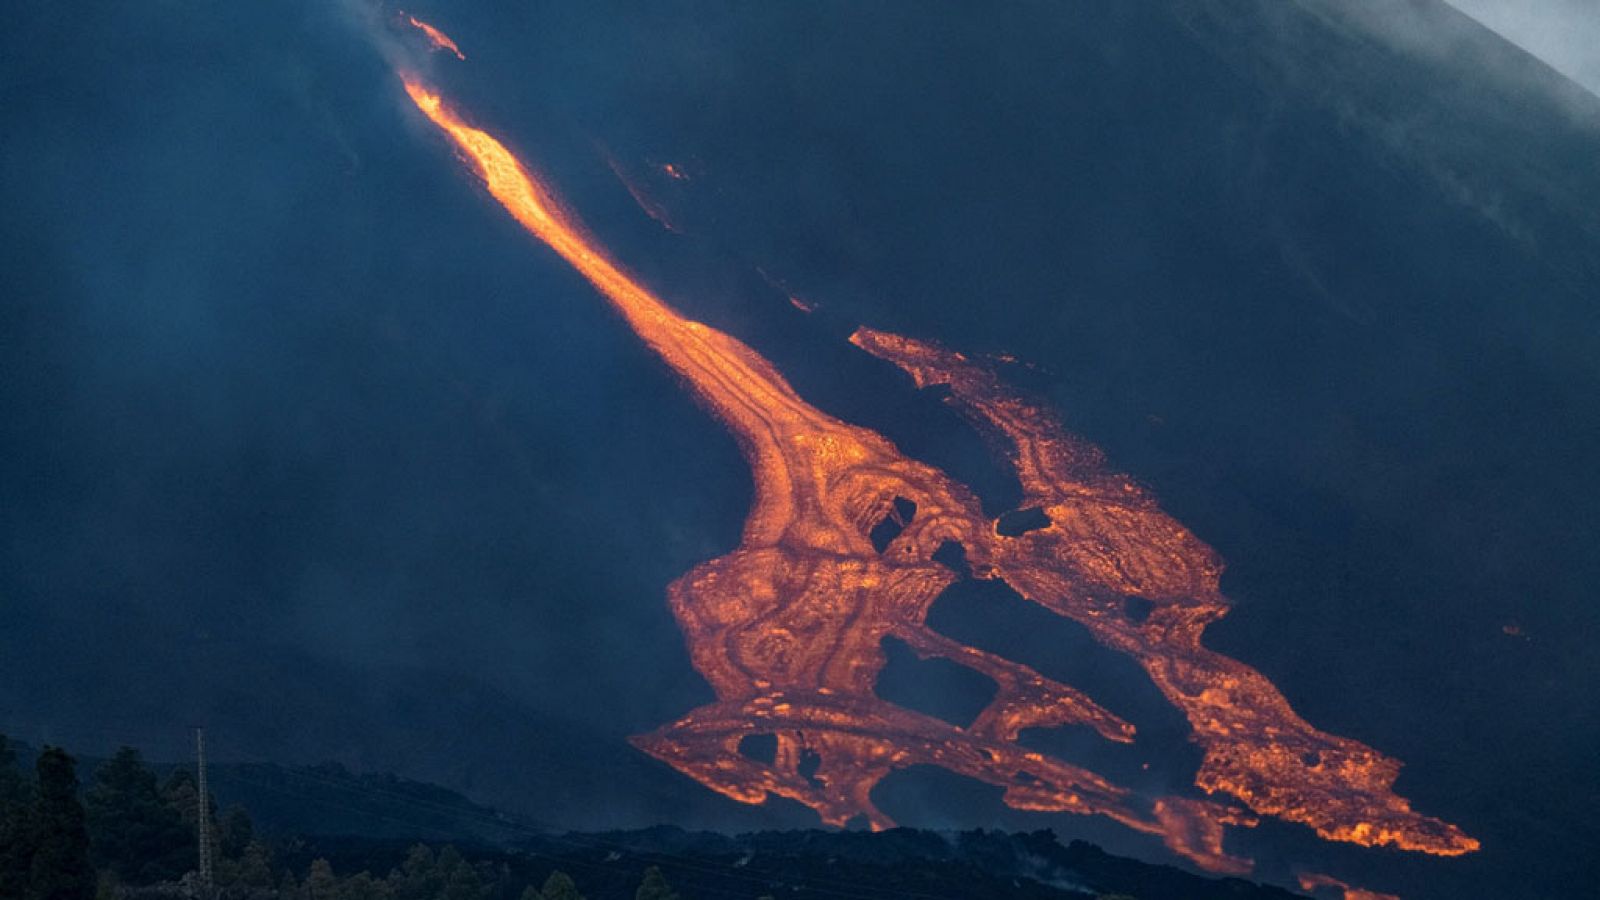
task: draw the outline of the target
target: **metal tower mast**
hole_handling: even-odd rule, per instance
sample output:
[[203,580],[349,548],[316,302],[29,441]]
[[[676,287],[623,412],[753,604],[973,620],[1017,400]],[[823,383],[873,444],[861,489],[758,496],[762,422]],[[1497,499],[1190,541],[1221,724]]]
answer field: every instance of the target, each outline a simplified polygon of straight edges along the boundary
[[210,832],[209,797],[205,757],[205,742],[203,729],[197,729],[198,811],[197,820],[199,875],[200,888],[208,895],[212,887],[213,873],[212,844]]

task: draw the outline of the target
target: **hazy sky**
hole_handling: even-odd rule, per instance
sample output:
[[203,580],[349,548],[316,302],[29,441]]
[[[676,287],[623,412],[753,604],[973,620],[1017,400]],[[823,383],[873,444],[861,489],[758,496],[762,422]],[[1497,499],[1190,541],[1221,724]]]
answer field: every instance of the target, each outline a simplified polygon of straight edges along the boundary
[[1593,0],[1449,0],[1452,4],[1531,53],[1593,92],[1600,94],[1600,4]]

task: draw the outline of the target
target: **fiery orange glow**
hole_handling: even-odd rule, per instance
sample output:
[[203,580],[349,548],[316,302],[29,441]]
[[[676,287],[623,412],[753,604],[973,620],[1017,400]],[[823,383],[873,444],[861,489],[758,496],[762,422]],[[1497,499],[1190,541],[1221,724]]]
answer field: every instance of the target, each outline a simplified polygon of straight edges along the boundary
[[[891,770],[930,764],[1003,788],[1005,802],[1017,809],[1102,815],[1163,840],[1172,850],[1213,871],[1244,872],[1251,864],[1224,851],[1225,827],[1254,825],[1261,814],[1305,824],[1326,839],[1445,855],[1468,853],[1479,845],[1453,825],[1417,813],[1391,789],[1401,763],[1355,741],[1320,731],[1301,719],[1261,673],[1202,646],[1202,630],[1228,610],[1217,583],[1223,566],[1213,550],[1162,511],[1147,490],[1109,468],[1099,450],[1067,433],[1051,412],[1006,387],[986,364],[933,344],[862,327],[850,338],[856,346],[903,369],[919,387],[946,385],[948,402],[1001,448],[1024,488],[1025,506],[1040,510],[1049,524],[1015,536],[1002,535],[970,489],[871,431],[834,418],[805,402],[765,358],[727,334],[685,318],[620,269],[499,140],[465,122],[413,77],[404,86],[417,108],[449,136],[493,196],[521,225],[584,275],[738,439],[754,476],[755,495],[739,548],[693,568],[667,592],[695,665],[719,698],[633,743],[713,790],[746,804],[781,795],[807,805],[834,826],[862,816],[874,829],[892,825],[870,794]],[[1194,783],[1208,795],[1234,798],[1244,806],[1198,797],[1143,797],[1079,766],[1019,746],[1022,730],[1082,724],[1109,741],[1132,742],[1135,727],[1081,692],[1018,663],[947,638],[925,624],[930,606],[958,576],[932,556],[950,541],[963,547],[975,578],[1002,579],[1029,600],[1085,626],[1100,643],[1135,660],[1188,721],[1205,757]],[[964,728],[888,703],[873,692],[891,636],[924,657],[950,660],[990,677],[998,688],[991,703]],[[755,734],[776,737],[775,757],[764,761],[741,753],[741,741]],[[880,553],[868,534],[886,518],[903,527]],[[1129,597],[1144,599],[1148,615],[1127,614]]]
[[1376,892],[1352,886],[1341,880],[1327,875],[1312,873],[1301,873],[1296,878],[1301,889],[1308,892],[1316,892],[1323,889],[1327,889],[1340,892],[1343,900],[1402,900],[1396,895]]
[[465,61],[466,58],[456,43],[447,35],[432,25],[413,16],[406,15],[406,19],[409,24],[421,31],[436,50],[452,52],[459,60]]
[[759,265],[753,269],[768,285],[784,295],[791,306],[798,311],[808,315],[814,313],[818,308],[818,304],[801,296],[792,290],[780,280],[774,277]]

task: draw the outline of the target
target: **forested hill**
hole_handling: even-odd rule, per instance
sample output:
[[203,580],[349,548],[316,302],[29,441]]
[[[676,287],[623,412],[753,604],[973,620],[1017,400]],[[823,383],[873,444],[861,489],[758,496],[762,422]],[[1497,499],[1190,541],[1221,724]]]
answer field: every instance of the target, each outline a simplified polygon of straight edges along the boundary
[[210,773],[214,791],[223,805],[236,804],[248,809],[259,830],[266,834],[280,836],[303,834],[451,842],[505,847],[539,829],[537,823],[522,820],[474,802],[454,791],[432,784],[401,778],[389,773],[356,773],[335,762],[311,766],[288,766],[269,763],[238,763],[212,766]]
[[[643,873],[655,868],[682,898],[756,897],[788,898],[841,897],[859,900],[901,900],[905,898],[993,898],[997,900],[1075,900],[1116,897],[1128,900],[1285,900],[1299,895],[1237,879],[1200,877],[1175,868],[1115,857],[1083,842],[1060,843],[1050,831],[1019,834],[979,831],[944,833],[902,828],[884,832],[768,831],[732,836],[665,827],[622,832],[570,833],[530,838],[511,851],[478,850],[467,854],[511,882],[541,883],[554,871],[567,872],[590,900],[632,900]],[[306,839],[281,861],[293,869],[306,869],[325,859],[333,872],[403,872],[428,860],[400,842],[344,838]]]
[[[1112,855],[1079,840],[1063,845],[1050,830],[1019,834],[983,830],[949,833],[902,828],[884,832],[768,831],[732,836],[660,828],[642,831],[566,836],[526,842],[524,849],[562,858],[572,872],[613,856],[659,866],[690,896],[735,896],[757,884],[774,897],[802,897],[828,886],[849,886],[849,895],[862,898],[946,897],[1032,898],[1037,897],[1120,896],[1151,900],[1239,900],[1295,897],[1292,893],[1238,879],[1200,877],[1170,866],[1148,864]],[[609,882],[596,878],[597,895]]]
[[1117,897],[1138,900],[1249,900],[1294,897],[1288,892],[1236,879],[1204,878],[1178,869],[1115,857],[1083,842],[1060,843],[1052,833],[934,832],[900,828],[886,832],[764,831],[734,836],[667,827],[604,833],[559,833],[510,818],[443,788],[386,775],[355,774],[339,766],[218,765],[209,769],[214,801],[202,811],[196,780],[185,767],[148,765],[136,750],[125,747],[108,760],[81,762],[61,748],[14,745],[0,738],[0,898],[24,900],[139,900],[194,896],[198,886],[197,834],[203,821],[213,839],[215,896],[222,900],[695,900],[699,898],[993,898],[997,900],[1038,900]]

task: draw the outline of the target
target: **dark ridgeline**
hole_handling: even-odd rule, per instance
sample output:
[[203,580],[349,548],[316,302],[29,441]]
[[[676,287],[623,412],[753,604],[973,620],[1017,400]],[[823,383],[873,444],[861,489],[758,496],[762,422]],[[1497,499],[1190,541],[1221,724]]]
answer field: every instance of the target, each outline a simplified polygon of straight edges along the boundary
[[[758,832],[735,836],[670,828],[586,834],[550,832],[495,812],[448,790],[384,776],[356,776],[336,766],[294,769],[254,765],[248,782],[219,777],[219,786],[239,785],[288,796],[259,827],[244,808],[233,804],[220,817],[208,810],[217,840],[214,900],[698,900],[722,897],[847,897],[863,900],[984,897],[999,900],[1069,900],[1115,896],[1155,900],[1276,900],[1294,895],[1238,879],[1214,879],[1114,856],[1079,841],[1063,846],[1050,831],[1025,834],[977,831],[944,834],[902,828],[883,833],[822,831]],[[171,900],[204,896],[194,872],[198,797],[185,770],[175,770],[163,785],[135,749],[125,747],[96,767],[93,784],[80,793],[71,756],[52,746],[37,754],[37,779],[24,779],[11,746],[0,737],[0,818],[6,828],[0,894],[6,900]]]

